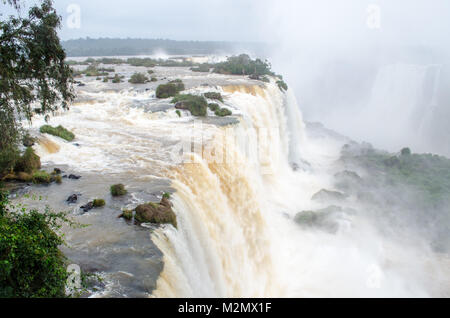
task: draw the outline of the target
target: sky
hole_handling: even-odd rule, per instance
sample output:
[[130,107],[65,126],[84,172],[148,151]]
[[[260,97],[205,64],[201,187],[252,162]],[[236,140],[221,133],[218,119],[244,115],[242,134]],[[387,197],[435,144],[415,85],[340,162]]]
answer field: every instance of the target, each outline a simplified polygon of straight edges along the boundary
[[[385,41],[398,42],[439,43],[444,35],[450,36],[450,1],[446,0],[260,0],[132,0],[125,1],[100,0],[55,0],[55,7],[64,20],[60,34],[63,40],[83,37],[164,38],[179,40],[263,41],[276,42],[283,38],[333,42],[354,41],[377,37]],[[378,14],[375,10],[379,10],[378,18],[372,18]],[[24,3],[37,2],[29,0]]]

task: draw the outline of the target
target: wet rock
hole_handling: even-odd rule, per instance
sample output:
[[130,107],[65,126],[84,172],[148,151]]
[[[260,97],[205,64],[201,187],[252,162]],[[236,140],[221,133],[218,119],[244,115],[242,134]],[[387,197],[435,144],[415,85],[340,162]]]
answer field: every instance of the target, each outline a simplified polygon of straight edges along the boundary
[[62,172],[61,169],[57,168],[54,168],[53,174],[56,175],[61,175]]
[[80,82],[78,85],[79,87],[83,87],[87,85],[85,84]]
[[318,192],[312,196],[312,200],[317,201],[341,201],[346,199],[347,195],[337,191],[332,191],[324,189],[323,189]]
[[139,205],[136,209],[135,220],[141,223],[169,224],[171,224],[175,227],[177,227],[177,223],[176,216],[172,209],[170,201],[164,196],[159,204],[150,202],[150,203]]
[[88,212],[94,208],[94,202],[90,202],[85,205],[80,207],[85,213]]
[[77,180],[81,178],[81,176],[77,176],[77,175],[70,174],[68,177],[68,178],[73,180]]
[[123,210],[123,212],[120,216],[119,214],[119,218],[123,218],[127,220],[132,220],[133,216],[133,210]]
[[319,210],[315,211],[303,211],[299,213],[294,217],[294,221],[298,224],[304,227],[317,228],[325,231],[331,233],[336,233],[339,226],[336,214],[342,212],[342,208],[337,206],[331,206],[324,209]]
[[68,203],[71,204],[76,203],[78,199],[78,196],[76,194],[72,194],[74,195],[69,196],[67,200]]

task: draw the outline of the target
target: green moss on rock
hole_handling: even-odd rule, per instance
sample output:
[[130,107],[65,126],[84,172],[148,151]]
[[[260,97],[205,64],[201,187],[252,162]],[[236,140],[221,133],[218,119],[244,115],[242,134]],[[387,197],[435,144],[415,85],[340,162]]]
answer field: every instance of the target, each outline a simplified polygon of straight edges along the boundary
[[167,98],[176,96],[177,94],[185,89],[185,87],[182,81],[178,79],[176,80],[170,81],[170,82],[166,84],[162,84],[157,87],[156,93],[156,97],[159,98]]
[[176,216],[172,209],[171,205],[167,198],[163,198],[159,204],[155,203],[149,203],[140,205],[134,210],[136,211],[135,218],[136,221],[142,223],[167,224],[172,224],[176,229],[177,225],[177,221]]
[[105,200],[101,199],[97,199],[93,200],[93,207],[95,207],[96,208],[105,206],[106,202],[105,204]]
[[126,195],[127,194],[127,190],[126,190],[124,185],[122,184],[115,184],[117,185],[112,185],[110,188],[111,195],[115,197],[120,196]]
[[53,127],[49,125],[45,125],[40,128],[40,132],[48,134],[59,137],[66,140],[67,141],[72,141],[75,139],[75,135],[71,132],[62,126],[60,125],[57,127]]
[[208,104],[206,100],[203,96],[200,96],[188,94],[176,95],[172,100],[172,103],[176,103],[175,108],[183,110],[189,110],[193,116],[207,116],[207,110]]
[[33,149],[34,148],[28,147],[21,158],[17,162],[14,170],[18,172],[23,172],[30,173],[41,168],[41,164],[40,157],[36,155]]

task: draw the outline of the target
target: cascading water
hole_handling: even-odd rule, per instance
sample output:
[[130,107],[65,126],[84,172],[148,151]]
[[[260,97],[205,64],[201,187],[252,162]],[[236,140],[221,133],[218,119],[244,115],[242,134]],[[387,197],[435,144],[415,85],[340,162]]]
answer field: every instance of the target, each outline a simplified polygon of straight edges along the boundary
[[[52,125],[61,124],[75,133],[77,145],[51,136],[39,136],[40,142],[36,149],[44,165],[61,165],[83,173],[82,184],[75,189],[81,192],[83,200],[96,197],[106,197],[111,183],[126,183],[130,193],[129,199],[108,202],[110,213],[100,211],[81,216],[79,221],[94,225],[94,229],[70,232],[69,242],[75,242],[82,256],[87,251],[96,256],[99,244],[113,268],[104,268],[105,272],[111,272],[110,295],[143,295],[150,289],[153,297],[278,297],[425,296],[446,294],[447,289],[440,290],[433,283],[445,267],[437,264],[436,257],[413,238],[405,245],[383,236],[359,211],[366,208],[353,204],[354,213],[343,216],[338,232],[333,234],[318,230],[301,228],[293,219],[301,211],[322,209],[329,205],[314,201],[310,198],[321,189],[333,189],[333,178],[343,142],[334,138],[311,136],[305,127],[299,108],[291,92],[282,92],[274,82],[264,84],[246,79],[214,75],[194,75],[190,73],[182,78],[189,85],[188,92],[198,94],[214,89],[222,93],[225,104],[240,121],[208,117],[198,129],[190,129],[193,119],[187,112],[180,119],[171,104],[154,98],[152,88],[148,92],[131,90],[111,91],[95,81],[87,85],[95,90],[80,92],[79,102],[68,112],[52,118]],[[131,232],[134,227],[117,220],[117,212],[157,198],[169,186],[177,191],[171,196],[179,227],[166,226],[151,230],[151,238],[163,255],[162,271],[159,275],[158,252],[141,258],[154,248],[147,235],[144,240],[142,229]],[[182,164],[172,158],[178,142],[194,140],[198,137],[203,138],[193,146],[201,150],[186,154]],[[52,195],[51,206],[66,208],[63,202],[73,190],[70,183],[63,183],[60,196]],[[179,70],[169,69],[166,76],[172,79],[180,77]],[[45,122],[39,118],[33,123],[37,127]],[[207,88],[200,85],[206,81],[212,84]],[[49,195],[43,188],[38,190],[44,195]],[[141,279],[144,286],[135,286]]]

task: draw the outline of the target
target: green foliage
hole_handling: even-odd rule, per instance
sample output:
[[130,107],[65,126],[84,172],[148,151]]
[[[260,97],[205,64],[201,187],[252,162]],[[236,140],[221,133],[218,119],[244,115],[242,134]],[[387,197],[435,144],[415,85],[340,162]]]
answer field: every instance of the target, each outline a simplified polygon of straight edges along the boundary
[[176,104],[177,109],[189,110],[193,116],[207,116],[207,110],[208,104],[206,100],[203,96],[200,96],[188,94],[181,94],[174,97],[171,102]]
[[20,152],[17,145],[13,144],[14,145],[6,145],[0,149],[0,177],[2,177],[6,174],[13,170],[17,163],[20,159]]
[[441,156],[429,154],[415,154],[396,156],[386,152],[378,151],[371,149],[365,149],[362,151],[355,151],[348,147],[345,147],[342,153],[342,160],[348,164],[356,164],[366,169],[370,172],[373,183],[380,182],[378,183],[387,182],[390,186],[408,187],[415,190],[419,195],[424,196],[422,201],[431,206],[436,206],[446,201],[450,196],[450,159]]
[[45,171],[35,171],[32,175],[32,182],[35,184],[48,184],[52,182],[53,178],[50,174]]
[[288,89],[288,88],[287,84],[283,81],[281,80],[279,80],[276,82],[278,86],[281,91],[287,91]]
[[[73,80],[70,67],[64,63],[65,53],[60,44],[57,32],[61,21],[49,0],[44,0],[38,5],[32,5],[27,14],[1,16],[0,27],[0,101],[1,108],[0,117],[0,172],[10,169],[14,166],[18,152],[16,148],[21,138],[22,118],[30,121],[34,113],[32,107],[32,103],[40,103],[39,112],[43,114],[51,113],[61,107],[66,110],[68,104],[74,97],[72,87]],[[7,3],[16,7],[16,1],[7,1]]]
[[123,196],[123,195],[127,194],[127,190],[126,190],[124,185],[122,184],[115,184],[117,185],[112,185],[110,188],[111,195],[115,197],[119,196]]
[[156,82],[159,80],[154,76],[152,76],[150,80],[152,82]]
[[220,109],[215,111],[215,115],[220,117],[224,117],[232,115],[232,113],[229,109],[223,108]]
[[169,200],[171,198],[171,194],[166,192],[167,193],[164,193],[162,197]]
[[176,110],[176,115],[177,113],[178,117],[181,117],[182,116],[180,110]]
[[221,94],[217,92],[208,92],[204,94],[203,94],[206,98],[215,100],[219,100],[219,101],[223,102],[223,99]]
[[201,64],[195,67],[192,67],[190,70],[194,72],[210,72],[210,70],[212,66],[209,64],[203,63],[205,64]]
[[6,193],[0,192],[0,297],[13,298],[65,298],[65,286],[68,275],[65,264],[66,260],[58,247],[65,243],[59,232],[62,223],[67,223],[73,226],[75,224],[69,220],[64,213],[53,213],[48,208],[42,213],[34,209],[27,211],[25,207],[21,206],[16,207],[10,204]]
[[[85,69],[85,70],[78,73],[79,74],[84,74],[89,77],[96,77],[103,76],[107,76],[110,74],[104,69],[98,69],[96,65],[94,64],[90,65]],[[115,69],[112,69],[112,73],[114,70]]]
[[154,74],[154,71],[152,70],[148,70],[147,73],[151,75],[152,74]]
[[185,89],[185,87],[182,81],[178,79],[165,84],[162,84],[157,87],[156,93],[156,97],[159,98],[166,98],[173,97]]
[[266,75],[275,75],[271,70],[271,66],[268,62],[264,62],[259,59],[253,60],[246,54],[242,54],[238,56],[229,57],[226,62],[216,64],[213,71],[214,73],[234,75],[255,75],[259,76]]
[[157,65],[156,60],[149,58],[128,58],[126,62],[128,64],[134,66],[155,67]]
[[212,111],[215,112],[219,110],[220,110],[220,108],[219,104],[215,103],[212,103],[208,104],[208,108]]
[[28,147],[22,157],[18,160],[16,165],[15,166],[15,171],[20,172],[32,173],[34,171],[41,168],[41,164],[40,157],[36,155],[33,149],[34,148]]
[[74,140],[75,139],[75,135],[71,132],[62,126],[60,125],[57,127],[53,127],[49,125],[45,125],[40,128],[40,133],[45,133],[62,138],[69,142]]
[[411,151],[410,148],[403,148],[401,151],[401,155],[404,156],[406,156],[411,155]]
[[135,84],[144,84],[148,82],[149,80],[147,76],[145,74],[141,73],[134,73],[131,77],[129,81],[130,83]]
[[121,77],[117,74],[116,73],[113,79],[112,78],[112,83],[117,83],[115,84],[120,83],[122,82]]
[[96,208],[105,206],[106,202],[105,204],[105,200],[101,199],[95,199],[93,202],[93,207],[95,207]]

